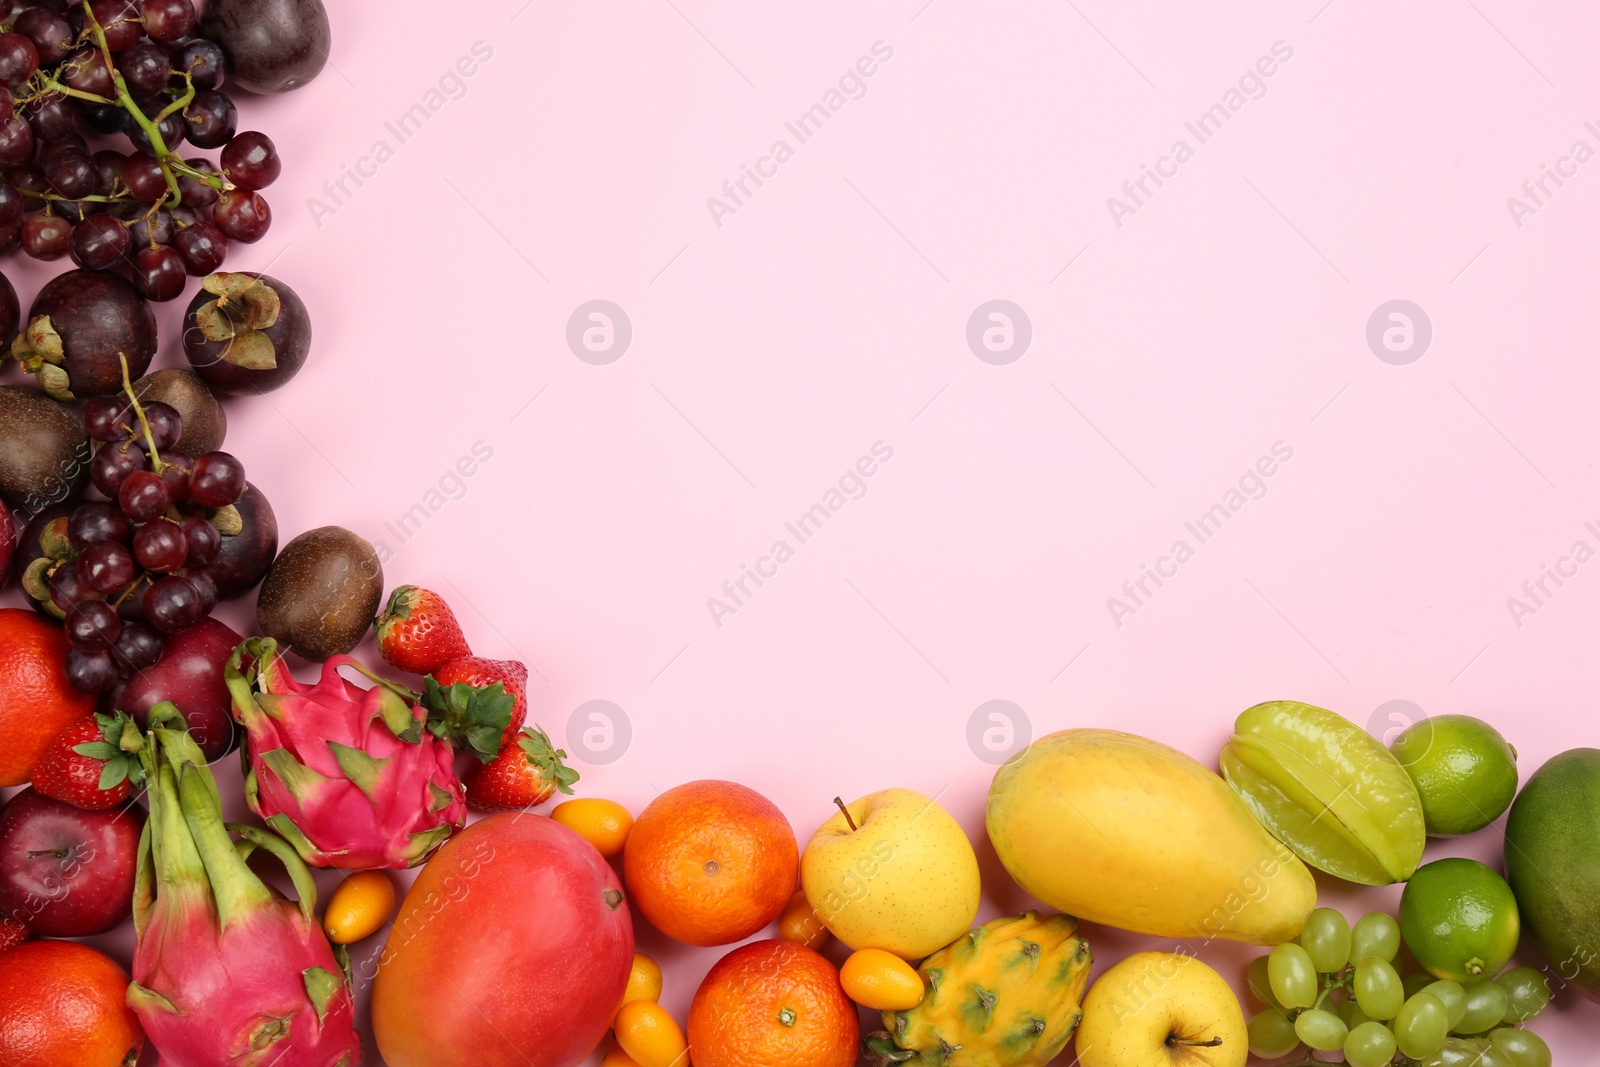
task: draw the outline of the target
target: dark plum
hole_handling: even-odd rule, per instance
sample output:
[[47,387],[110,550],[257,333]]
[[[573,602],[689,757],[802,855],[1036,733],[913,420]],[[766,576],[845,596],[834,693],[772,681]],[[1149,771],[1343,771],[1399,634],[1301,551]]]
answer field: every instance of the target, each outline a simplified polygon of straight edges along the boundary
[[252,92],[273,93],[294,89],[312,80],[326,64],[331,43],[331,28],[321,0],[209,0],[200,23],[200,35],[219,44],[226,57],[228,75],[232,82]]
[[291,288],[271,276],[246,272],[210,274],[190,304],[184,321],[184,351],[192,367],[215,390],[226,393],[259,393],[276,389],[295,375],[306,360],[311,345],[311,323],[304,304]]

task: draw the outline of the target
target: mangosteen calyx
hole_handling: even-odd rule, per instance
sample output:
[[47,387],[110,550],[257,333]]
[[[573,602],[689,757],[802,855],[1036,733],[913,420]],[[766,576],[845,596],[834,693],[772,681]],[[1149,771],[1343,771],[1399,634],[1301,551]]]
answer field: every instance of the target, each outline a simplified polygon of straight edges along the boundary
[[12,343],[9,356],[19,362],[25,371],[35,375],[43,391],[58,401],[69,401],[75,399],[68,373],[61,365],[65,360],[64,345],[47,314],[34,317]]
[[209,520],[222,536],[234,536],[242,532],[243,526],[242,516],[234,505],[230,504],[211,511],[208,516]]
[[254,276],[241,272],[217,272],[203,279],[201,288],[217,297],[196,309],[195,320],[203,335],[212,342],[229,342],[219,355],[223,361],[251,370],[271,370],[277,367],[275,344],[263,331],[277,323],[281,308],[280,296],[272,287]]

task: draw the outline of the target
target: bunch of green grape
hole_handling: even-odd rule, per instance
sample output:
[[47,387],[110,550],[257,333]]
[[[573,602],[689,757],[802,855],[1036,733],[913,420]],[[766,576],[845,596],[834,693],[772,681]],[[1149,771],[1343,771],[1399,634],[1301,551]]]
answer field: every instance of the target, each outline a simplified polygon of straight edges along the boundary
[[1396,1062],[1431,1067],[1551,1067],[1551,1052],[1541,1038],[1519,1025],[1540,1014],[1551,998],[1543,974],[1531,967],[1512,968],[1494,979],[1466,986],[1419,971],[1401,976],[1394,965],[1402,943],[1399,925],[1388,913],[1366,913],[1352,928],[1337,910],[1322,907],[1312,912],[1300,937],[1251,962],[1247,979],[1254,996],[1266,1007],[1248,1022],[1250,1052],[1263,1059],[1282,1059],[1303,1045],[1318,1053],[1340,1053],[1351,1067],[1385,1067]]

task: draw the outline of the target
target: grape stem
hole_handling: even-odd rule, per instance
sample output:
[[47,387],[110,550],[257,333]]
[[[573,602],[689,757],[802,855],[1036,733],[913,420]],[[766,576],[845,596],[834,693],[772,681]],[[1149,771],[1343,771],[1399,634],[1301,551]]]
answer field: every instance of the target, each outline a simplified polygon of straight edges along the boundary
[[90,0],[82,0],[88,28],[111,76],[117,94],[114,101],[60,86],[63,92],[99,102],[119,104],[130,115],[145,133],[168,185],[169,192],[155,207],[161,207],[169,201],[174,206],[181,203],[181,193],[175,172],[180,172],[219,191],[224,190],[225,180],[219,175],[209,175],[186,164],[169,149],[159,129],[160,122],[188,106],[196,94],[191,73],[184,70],[185,91],[160,111],[154,121],[148,117],[133,99],[121,74],[116,68],[104,31],[93,14]]
[[160,474],[166,465],[161,459],[150,427],[144,411],[133,388],[125,355],[119,353],[118,357],[121,367],[124,392],[130,400],[131,407],[137,418],[147,445],[147,451],[155,473]]

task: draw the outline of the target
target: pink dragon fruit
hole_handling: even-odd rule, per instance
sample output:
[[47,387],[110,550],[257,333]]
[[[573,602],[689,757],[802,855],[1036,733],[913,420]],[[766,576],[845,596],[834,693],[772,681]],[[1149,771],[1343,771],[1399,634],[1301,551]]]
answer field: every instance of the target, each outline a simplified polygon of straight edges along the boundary
[[[134,915],[137,939],[127,1000],[166,1067],[355,1067],[361,1059],[352,994],[342,966],[315,919],[315,888],[307,869],[286,842],[259,828],[224,825],[216,783],[174,705],[164,703],[152,708],[140,760],[151,809],[138,860]],[[253,873],[245,859],[258,847],[283,862],[295,886],[298,904],[282,899]]]
[[[427,694],[419,695],[371,672],[347,655],[328,659],[315,686],[302,685],[291,674],[273,638],[251,638],[236,648],[224,672],[237,717],[247,732],[242,748],[247,805],[313,866],[357,869],[416,866],[466,820],[465,793],[453,767],[457,744],[486,761],[495,755],[514,700],[498,684],[481,689],[461,684],[441,688],[429,677]],[[347,665],[376,683],[362,690],[338,674]]]

